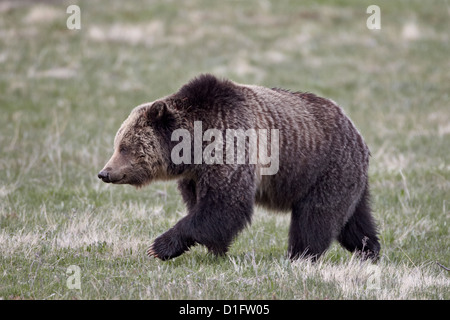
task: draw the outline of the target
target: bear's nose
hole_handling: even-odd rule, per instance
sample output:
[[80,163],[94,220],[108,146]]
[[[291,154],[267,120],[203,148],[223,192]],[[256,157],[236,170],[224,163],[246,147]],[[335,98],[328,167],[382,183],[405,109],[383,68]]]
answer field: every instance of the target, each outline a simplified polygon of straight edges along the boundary
[[110,181],[109,171],[108,173],[106,170],[103,170],[98,173],[98,178],[102,180],[104,182],[109,183]]

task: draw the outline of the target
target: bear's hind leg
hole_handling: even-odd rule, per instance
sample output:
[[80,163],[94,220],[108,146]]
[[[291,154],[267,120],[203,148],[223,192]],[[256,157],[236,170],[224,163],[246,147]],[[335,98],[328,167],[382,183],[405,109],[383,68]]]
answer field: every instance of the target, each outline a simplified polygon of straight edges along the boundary
[[379,240],[377,235],[376,226],[372,216],[369,201],[369,194],[367,186],[356,208],[354,213],[343,227],[338,237],[338,240],[343,247],[352,252],[356,251],[360,252],[363,259],[370,259],[375,262],[378,258],[380,247]]
[[288,252],[291,260],[295,260],[299,258],[312,258],[313,261],[320,257],[328,248],[335,237],[335,233],[333,223],[330,219],[329,214],[322,208],[317,207],[310,201],[306,200],[295,205],[293,209],[289,233],[289,245]]

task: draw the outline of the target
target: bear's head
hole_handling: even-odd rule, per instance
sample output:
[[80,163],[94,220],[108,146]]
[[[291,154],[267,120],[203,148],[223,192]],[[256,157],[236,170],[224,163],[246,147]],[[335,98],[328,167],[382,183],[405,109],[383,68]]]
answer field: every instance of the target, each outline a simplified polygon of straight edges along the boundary
[[117,133],[114,140],[114,152],[111,158],[97,176],[106,183],[125,184],[129,184],[138,187],[143,186],[156,179],[167,179],[167,169],[170,159],[170,152],[166,145],[167,141],[165,132],[170,131],[175,119],[174,115],[169,109],[165,101],[155,101],[157,102],[141,105],[132,110],[129,116],[123,123]]

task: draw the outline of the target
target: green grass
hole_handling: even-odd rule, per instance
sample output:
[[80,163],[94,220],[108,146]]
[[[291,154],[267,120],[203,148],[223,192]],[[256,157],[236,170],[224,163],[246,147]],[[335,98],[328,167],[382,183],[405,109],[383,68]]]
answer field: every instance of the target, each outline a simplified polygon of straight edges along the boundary
[[[0,8],[0,299],[422,299],[449,299],[450,274],[437,264],[450,265],[449,219],[450,215],[450,111],[448,2],[439,1],[378,1],[381,11],[381,30],[371,32],[366,26],[368,1],[194,1],[171,3],[148,1],[86,1],[26,3],[3,0]],[[167,262],[146,258],[145,251],[151,240],[169,228],[186,213],[174,183],[155,183],[143,189],[102,184],[95,176],[111,155],[114,134],[134,106],[174,92],[192,77],[202,72],[209,72],[241,82],[313,92],[332,99],[342,105],[364,136],[372,151],[370,174],[374,213],[380,227],[382,258],[376,266],[360,262],[335,243],[316,265],[306,261],[289,262],[286,257],[289,215],[272,214],[257,208],[252,225],[237,238],[226,257],[215,258],[199,245],[185,255]],[[81,9],[81,30],[71,31],[66,28],[66,7],[77,3]],[[69,289],[67,269],[70,265],[80,266],[81,290]],[[373,274],[378,282],[372,287]]]

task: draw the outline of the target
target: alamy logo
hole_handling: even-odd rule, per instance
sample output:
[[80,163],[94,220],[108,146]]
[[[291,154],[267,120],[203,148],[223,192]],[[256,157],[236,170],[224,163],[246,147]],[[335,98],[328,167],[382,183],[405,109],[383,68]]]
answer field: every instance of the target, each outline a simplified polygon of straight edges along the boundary
[[366,24],[367,28],[371,30],[377,30],[381,29],[381,14],[380,7],[376,5],[369,5],[371,6],[367,7],[366,12],[367,14],[371,14],[367,19]]
[[66,23],[66,25],[69,30],[80,30],[81,28],[81,22],[80,18],[81,14],[80,7],[77,5],[69,5],[66,10],[67,15],[68,14],[72,14],[67,18]]
[[[171,150],[171,159],[174,164],[203,164],[254,164],[259,166],[261,175],[273,175],[277,173],[279,168],[279,129],[248,129],[244,131],[243,129],[225,129],[225,138],[222,131],[218,129],[208,129],[203,133],[201,121],[194,121],[194,136],[192,141],[191,133],[186,129],[177,129],[172,132],[171,141],[181,141]],[[203,142],[210,142],[210,143],[203,148]],[[224,160],[224,145],[226,155]],[[248,155],[248,162],[246,162],[246,155]]]
[[380,267],[376,266],[369,266],[366,271],[366,272],[368,276],[366,284],[366,289],[369,290],[380,290],[381,288],[381,271]]
[[79,266],[75,265],[71,265],[66,269],[66,274],[69,275],[67,279],[66,284],[68,289],[76,289],[81,290],[81,269]]

